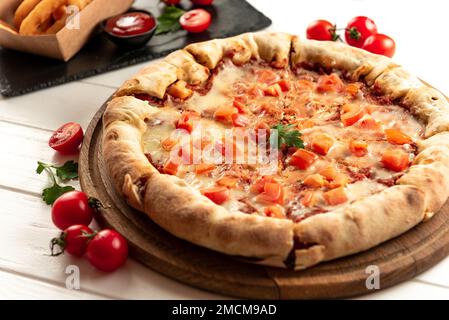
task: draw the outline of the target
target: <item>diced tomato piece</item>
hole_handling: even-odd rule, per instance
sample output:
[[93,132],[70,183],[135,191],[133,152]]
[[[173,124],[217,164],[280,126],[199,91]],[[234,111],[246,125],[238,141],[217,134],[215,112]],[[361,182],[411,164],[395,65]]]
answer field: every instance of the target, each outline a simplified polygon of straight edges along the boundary
[[161,143],[162,148],[166,151],[171,151],[173,148],[178,142],[178,140],[169,137],[169,138],[164,139]]
[[339,173],[335,178],[331,180],[329,184],[329,188],[334,189],[340,187],[345,187],[348,183],[348,177],[345,175],[341,173]]
[[315,206],[318,200],[316,193],[312,191],[305,191],[300,201],[303,206],[309,208]]
[[239,179],[235,177],[231,177],[225,176],[216,181],[217,184],[221,186],[223,186],[229,188],[235,188],[237,184]]
[[326,134],[319,134],[314,137],[311,146],[312,150],[317,153],[322,155],[326,155],[334,143],[334,139],[328,135]]
[[298,149],[292,156],[289,162],[289,164],[294,166],[298,168],[299,169],[304,170],[311,166],[318,158],[318,157],[315,153],[302,149]]
[[303,79],[301,79],[297,81],[297,84],[298,90],[309,91],[315,90],[315,84],[311,81]]
[[178,151],[178,156],[181,157],[182,163],[183,164],[189,165],[193,163],[193,142],[194,141],[190,140],[190,143],[187,144],[182,146]]
[[260,70],[255,70],[255,74],[257,75],[257,81],[258,83],[271,84],[277,81],[279,77],[278,76],[275,72],[269,69],[258,69]]
[[249,119],[243,115],[235,113],[235,114],[232,115],[232,122],[235,127],[246,127],[249,123]]
[[273,183],[277,183],[278,181],[275,177],[271,176],[265,176],[260,178],[250,187],[250,191],[254,193],[261,193],[264,191],[264,187],[265,183],[271,182]]
[[196,166],[195,171],[196,174],[202,174],[207,173],[214,170],[216,166],[213,164],[201,163]]
[[225,144],[221,142],[216,142],[215,145],[215,150],[221,153],[222,156],[225,156],[226,155],[226,151]]
[[351,83],[346,86],[346,91],[350,96],[355,97],[358,93],[360,91],[361,85],[360,83]]
[[176,128],[179,129],[183,129],[191,133],[193,129],[193,123],[195,118],[197,118],[197,115],[193,113],[189,112],[184,112],[181,116],[181,117],[176,124]]
[[381,124],[371,116],[367,115],[366,115],[362,117],[362,118],[359,122],[359,127],[363,129],[372,130],[378,130],[381,128]]
[[286,79],[279,81],[278,83],[283,93],[284,92],[288,92],[291,88],[291,82],[288,80],[284,80]]
[[239,99],[235,98],[233,102],[233,106],[237,109],[239,113],[246,113],[246,107],[243,102],[242,103]]
[[202,136],[201,139],[201,141],[197,142],[193,145],[197,146],[195,147],[200,146],[203,151],[212,141],[210,137],[208,136]]
[[333,73],[329,75],[324,75],[319,78],[317,86],[317,90],[320,92],[341,92],[344,88],[344,84],[343,82],[337,74]]
[[307,119],[305,120],[300,122],[299,128],[300,127],[302,129],[306,129],[311,128],[315,125],[315,121],[312,119]]
[[239,113],[238,112],[237,108],[226,106],[222,106],[217,108],[214,114],[214,118],[218,121],[227,122],[231,122],[233,114]]
[[179,99],[184,100],[191,96],[193,93],[192,89],[187,88],[187,84],[184,80],[179,80],[168,88],[167,93],[172,96]]
[[343,106],[342,111],[343,111],[341,115],[340,114],[340,118],[344,126],[350,126],[354,124],[362,118],[364,114],[364,110],[359,106],[354,104],[347,104]]
[[263,202],[283,204],[284,200],[284,193],[283,188],[281,184],[276,182],[266,182],[263,188],[263,192],[258,195],[257,197],[257,201]]
[[264,214],[268,217],[278,218],[281,219],[286,217],[282,211],[282,209],[277,206],[271,206],[264,208]]
[[221,186],[217,186],[219,187],[213,187],[200,190],[202,194],[207,197],[215,203],[220,205],[221,204],[228,200],[230,196],[230,192],[228,188]]
[[264,92],[262,88],[261,88],[257,85],[256,85],[248,89],[247,93],[250,97],[255,98],[264,96]]
[[332,206],[338,205],[344,203],[348,201],[348,198],[345,191],[343,187],[341,187],[328,191],[323,194],[324,199],[326,203]]
[[399,172],[403,171],[408,168],[409,162],[409,154],[399,149],[389,149],[391,150],[386,150],[382,155],[381,161],[386,168],[393,171]]
[[352,140],[349,145],[349,149],[351,153],[358,157],[364,157],[368,152],[368,146],[367,142],[359,140]]
[[175,175],[176,175],[178,171],[179,165],[178,163],[170,159],[163,165],[162,172],[166,174]]
[[407,135],[401,131],[396,129],[386,129],[385,132],[387,139],[387,141],[393,144],[403,145],[404,144],[409,144],[413,142],[413,141],[410,136]]
[[280,85],[277,83],[268,87],[264,90],[264,94],[267,96],[271,96],[276,97],[280,96],[282,92]]
[[319,174],[323,176],[328,180],[330,181],[335,180],[339,173],[332,165],[330,165],[324,168],[319,171]]
[[319,174],[313,174],[309,176],[303,181],[304,186],[305,185],[311,188],[320,188],[326,185],[327,185],[327,181],[325,177]]

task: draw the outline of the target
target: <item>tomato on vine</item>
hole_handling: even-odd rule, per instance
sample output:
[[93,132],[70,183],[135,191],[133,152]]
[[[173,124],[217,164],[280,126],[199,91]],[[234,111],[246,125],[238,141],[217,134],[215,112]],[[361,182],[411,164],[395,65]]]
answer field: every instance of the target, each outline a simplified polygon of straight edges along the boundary
[[374,21],[368,17],[362,16],[357,16],[350,20],[345,30],[345,38],[347,43],[352,46],[360,48],[363,47],[365,40],[370,36],[377,33],[377,27]]

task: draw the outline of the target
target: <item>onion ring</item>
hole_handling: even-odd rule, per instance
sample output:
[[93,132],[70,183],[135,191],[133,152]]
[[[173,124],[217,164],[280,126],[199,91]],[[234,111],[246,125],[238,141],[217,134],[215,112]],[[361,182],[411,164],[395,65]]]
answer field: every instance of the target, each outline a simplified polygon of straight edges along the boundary
[[[58,10],[54,12],[53,17],[56,20],[52,26],[47,29],[45,33],[48,34],[55,34],[63,28],[64,28],[66,24],[68,19],[70,18],[68,13],[65,11],[67,7],[65,6],[61,6],[63,7],[58,8]],[[79,11],[83,10],[92,0],[68,0],[68,5],[72,5],[78,7]]]
[[52,17],[54,11],[55,11],[60,7],[67,4],[67,0],[43,0],[37,5],[23,21],[18,32],[23,35],[35,35],[41,33],[40,26]]
[[18,31],[23,21],[39,3],[42,0],[24,0],[24,2],[23,0],[17,9],[16,9],[14,17],[14,24]]

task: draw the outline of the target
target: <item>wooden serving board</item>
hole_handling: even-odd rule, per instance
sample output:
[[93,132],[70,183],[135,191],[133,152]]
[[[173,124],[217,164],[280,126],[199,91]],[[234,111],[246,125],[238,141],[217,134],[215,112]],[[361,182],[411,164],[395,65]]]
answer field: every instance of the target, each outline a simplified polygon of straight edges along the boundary
[[120,195],[116,193],[113,186],[109,180],[101,154],[102,125],[101,118],[106,106],[106,102],[92,120],[86,132],[79,162],[79,174],[82,189],[90,196],[98,198],[106,208],[98,212],[97,220],[101,225],[114,228],[128,240],[131,256],[150,268],[173,279],[195,287],[238,298],[267,299],[321,299],[350,297],[374,292],[366,288],[367,267],[374,265],[378,267],[380,272],[380,289],[384,289],[414,277],[433,266],[449,254],[449,202],[430,220],[421,224],[404,234],[365,252],[325,263],[303,271],[295,271],[255,265],[239,261],[223,254],[197,246],[173,236],[158,226],[143,214],[129,207]]

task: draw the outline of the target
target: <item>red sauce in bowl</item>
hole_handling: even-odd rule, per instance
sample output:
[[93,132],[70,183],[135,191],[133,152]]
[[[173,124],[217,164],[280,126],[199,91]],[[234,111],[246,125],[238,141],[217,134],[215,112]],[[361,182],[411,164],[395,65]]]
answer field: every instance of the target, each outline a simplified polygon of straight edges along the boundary
[[121,37],[132,36],[143,34],[153,29],[156,23],[154,18],[148,14],[141,12],[130,12],[119,16],[108,19],[105,26],[105,30],[113,35]]

